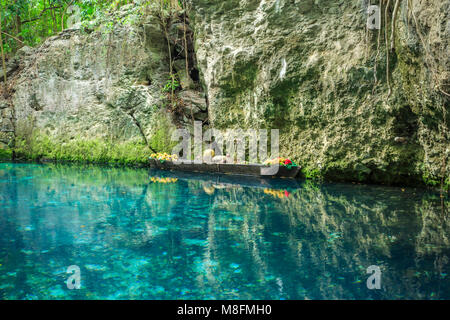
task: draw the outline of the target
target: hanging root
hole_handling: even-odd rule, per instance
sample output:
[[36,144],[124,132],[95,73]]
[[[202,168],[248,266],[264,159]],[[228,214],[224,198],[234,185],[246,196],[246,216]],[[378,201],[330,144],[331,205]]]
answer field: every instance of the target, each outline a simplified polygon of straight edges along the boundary
[[[367,23],[366,22],[365,35],[365,47],[364,58],[364,62],[367,62],[367,60],[369,52],[369,28]],[[371,2],[370,0],[369,0],[368,4],[370,7]]]
[[[373,95],[374,93],[375,87],[378,81],[377,76],[377,64],[380,51],[381,32],[381,26],[378,30],[377,41],[377,50],[375,58],[374,67],[374,87],[372,93]],[[382,0],[379,0],[379,5],[381,11],[382,9]]]
[[391,36],[391,43],[390,47],[391,51],[393,51],[395,46],[395,36],[396,24],[396,20],[400,2],[400,0],[396,0],[394,7],[394,10],[392,16]]
[[388,28],[388,16],[389,10],[390,0],[387,0],[387,2],[385,10],[385,32],[386,60],[386,78],[388,89],[388,98],[391,94],[391,90],[389,72],[389,47]]
[[369,33],[368,28],[366,25],[365,40],[365,52],[364,61],[367,62],[369,47],[368,49],[369,45]]
[[443,94],[450,97],[450,94],[443,90],[441,82],[439,81],[438,72],[438,67],[436,64],[434,57],[433,57],[421,31],[417,18],[412,7],[413,6],[410,6],[411,10],[411,15],[412,15],[415,26],[416,31],[422,44],[425,55],[425,60],[429,67],[431,71],[433,78],[435,82],[435,87]]

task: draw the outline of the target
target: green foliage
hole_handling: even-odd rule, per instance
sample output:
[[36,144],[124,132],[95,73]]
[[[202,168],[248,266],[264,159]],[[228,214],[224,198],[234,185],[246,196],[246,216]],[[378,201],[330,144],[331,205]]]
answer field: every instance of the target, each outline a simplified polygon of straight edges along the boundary
[[12,156],[12,151],[8,149],[4,149],[0,148],[0,160],[10,160]]
[[314,180],[323,178],[323,176],[320,170],[316,168],[306,167],[302,169],[302,172],[306,179],[314,179]]
[[167,81],[163,89],[163,92],[171,92],[176,90],[180,85],[180,84],[177,79],[173,78],[175,77],[170,77]]
[[[69,19],[75,22],[81,22],[83,26],[86,26],[95,20],[102,17],[114,24],[118,23],[126,25],[134,23],[137,18],[150,14],[157,17],[162,21],[171,20],[181,11],[182,5],[175,0],[65,0],[0,0],[0,12],[2,20],[2,30],[8,34],[3,34],[4,48],[7,55],[12,55],[24,45],[31,46],[35,46],[39,44],[49,37],[59,32],[68,27],[67,23]],[[122,7],[131,4],[130,10],[137,15],[118,16],[114,18],[112,12],[116,11]]]
[[[79,21],[82,22],[95,18],[104,7],[111,5],[111,1],[105,0],[20,0],[13,1],[8,0],[0,0],[0,12],[2,19],[2,28],[8,35],[4,34],[4,46],[6,53],[12,54],[24,45],[34,46],[42,42],[48,37],[60,32],[63,28],[67,27],[67,20],[72,15],[79,15]],[[79,10],[68,11],[69,6],[77,6]],[[120,3],[127,3],[132,1],[125,0]]]
[[171,136],[172,134],[171,129],[171,125],[169,121],[165,115],[162,114],[158,116],[157,121],[158,125],[155,132],[153,133],[149,143],[152,148],[158,152],[165,152],[171,154],[174,146],[178,143],[171,140]]
[[433,188],[437,190],[441,188],[441,186],[443,191],[448,193],[448,190],[450,190],[450,177],[448,177],[444,180],[442,186],[441,183],[442,183],[441,178],[438,178],[426,173],[422,176],[423,181],[425,185]]

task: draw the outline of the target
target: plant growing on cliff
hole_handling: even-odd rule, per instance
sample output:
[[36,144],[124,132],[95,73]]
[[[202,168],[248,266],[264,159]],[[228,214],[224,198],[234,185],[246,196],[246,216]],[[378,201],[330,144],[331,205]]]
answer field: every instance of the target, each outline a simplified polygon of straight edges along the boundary
[[171,93],[175,91],[176,89],[180,87],[179,81],[173,76],[175,75],[171,75],[169,79],[167,81],[163,89],[163,91],[167,93]]
[[172,109],[174,106],[174,92],[176,88],[174,87],[175,81],[175,75],[173,65],[172,49],[170,35],[169,30],[172,25],[176,20],[178,16],[181,9],[179,2],[176,0],[161,0],[157,1],[147,1],[146,6],[152,16],[156,18],[162,30],[167,43],[168,56],[169,60],[169,75],[171,79],[171,86],[170,84],[171,92],[171,101]]

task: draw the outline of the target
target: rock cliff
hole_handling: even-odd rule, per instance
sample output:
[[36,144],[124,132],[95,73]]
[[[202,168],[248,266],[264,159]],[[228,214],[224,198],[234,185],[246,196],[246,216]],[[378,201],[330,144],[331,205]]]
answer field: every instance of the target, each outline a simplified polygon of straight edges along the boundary
[[[10,90],[8,99],[1,99],[2,111],[2,122],[0,126],[6,134],[15,130],[17,157],[38,159],[42,158],[104,162],[134,163],[145,162],[151,151],[169,151],[171,144],[170,135],[179,117],[168,112],[168,100],[164,88],[169,78],[169,54],[166,39],[157,20],[149,15],[142,15],[140,6],[129,5],[118,11],[83,25],[79,24],[48,39],[38,48],[22,48],[8,64]],[[204,97],[196,90],[185,90],[183,94],[186,113],[202,116],[204,112]]]
[[[443,165],[450,152],[448,100],[449,58],[449,1],[401,1],[395,14],[395,1],[390,1],[385,28],[386,1],[371,1],[380,6],[382,19],[379,39],[377,30],[366,30],[368,1],[310,0],[193,0],[191,14],[195,31],[196,53],[208,98],[210,121],[216,127],[278,128],[281,133],[281,154],[291,157],[304,166],[305,175],[393,183],[435,178],[449,175],[449,166]],[[389,42],[386,56],[385,33],[386,29]],[[396,23],[392,37],[392,22],[394,15]],[[389,79],[385,76],[389,57]],[[392,51],[389,44],[391,38],[395,39]],[[392,88],[389,95],[388,79]]]
[[[169,59],[167,39],[154,18],[140,16],[139,6],[128,6],[113,14],[116,20],[96,21],[87,26],[69,29],[47,40],[38,48],[21,50],[14,61],[9,61],[11,95],[9,102],[0,99],[3,131],[16,130],[18,147],[25,156],[126,162],[143,161],[151,149],[170,151],[170,133],[173,128],[192,123],[192,117],[216,128],[272,128],[280,130],[281,154],[302,164],[304,176],[344,180],[407,184],[421,181],[437,185],[443,177],[449,183],[449,73],[449,1],[411,0],[398,1],[326,0],[190,0],[187,21],[194,42],[189,44],[188,70],[184,72],[183,27],[179,20],[170,27],[171,58],[181,87],[176,90],[176,107],[168,101],[168,93],[162,91],[169,77]],[[366,25],[368,4],[381,5],[381,29],[367,30]],[[17,119],[12,129],[10,118]]]

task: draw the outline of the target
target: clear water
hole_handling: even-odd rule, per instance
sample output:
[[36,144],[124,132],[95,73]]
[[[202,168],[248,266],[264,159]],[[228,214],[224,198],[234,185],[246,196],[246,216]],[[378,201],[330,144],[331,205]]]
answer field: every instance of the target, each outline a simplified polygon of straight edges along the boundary
[[[2,163],[0,167],[0,299],[450,299],[450,222],[438,194],[418,190],[346,184],[318,184],[301,182],[275,181],[265,185],[257,181],[200,175],[181,175],[144,170],[85,166],[18,164]],[[366,267],[377,264],[381,270],[381,290],[368,290]],[[81,271],[81,290],[68,290],[66,281],[70,275],[66,273],[69,265],[78,265]]]

